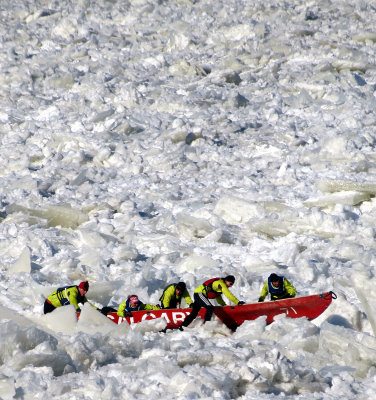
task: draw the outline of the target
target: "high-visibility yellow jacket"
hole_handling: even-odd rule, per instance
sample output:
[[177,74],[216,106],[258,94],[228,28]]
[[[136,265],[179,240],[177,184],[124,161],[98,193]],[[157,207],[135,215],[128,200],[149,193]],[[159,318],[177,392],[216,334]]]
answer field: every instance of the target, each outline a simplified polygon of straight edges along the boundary
[[128,311],[132,312],[133,311],[152,310],[158,310],[161,308],[160,307],[152,305],[146,304],[140,302],[138,306],[136,307],[131,307],[130,304],[129,299],[127,299],[121,303],[118,309],[117,314],[119,316],[124,317],[125,313]]
[[99,308],[89,303],[86,297],[81,295],[77,286],[73,285],[74,286],[67,286],[59,288],[52,293],[52,294],[47,297],[47,301],[51,303],[55,308],[71,304],[75,307],[76,311],[80,312],[79,303],[83,304],[87,302],[96,309]]
[[283,280],[283,285],[280,284],[280,288],[274,288],[269,278],[265,282],[262,289],[259,299],[262,302],[270,292],[271,300],[276,300],[286,298],[290,298],[295,297],[296,293],[295,287],[284,277],[280,277],[281,283]]
[[215,299],[218,303],[219,304],[223,306],[226,305],[222,297],[222,294],[226,296],[232,303],[237,304],[239,303],[239,301],[232,293],[228,288],[225,283],[223,279],[218,279],[213,282],[210,286],[212,287],[210,288],[204,284],[201,285],[196,288],[194,292],[197,293],[203,293],[207,298],[209,291],[213,291],[216,295]]
[[181,299],[184,298],[188,306],[193,302],[186,288],[183,293],[178,297],[176,293],[176,284],[170,284],[164,291],[160,298],[160,300],[162,304],[162,308],[176,308],[181,303]]

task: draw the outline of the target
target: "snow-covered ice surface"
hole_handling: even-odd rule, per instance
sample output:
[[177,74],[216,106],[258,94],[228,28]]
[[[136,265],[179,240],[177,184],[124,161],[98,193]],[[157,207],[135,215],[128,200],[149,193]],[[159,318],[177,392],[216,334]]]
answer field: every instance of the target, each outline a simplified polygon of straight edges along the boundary
[[[354,0],[293,1],[229,0],[2,0],[0,7],[0,257],[0,399],[9,399],[323,399],[376,399],[376,242],[376,112],[376,7],[374,1]],[[301,296],[332,290],[339,296],[318,320],[279,318],[269,326],[263,318],[243,324],[233,335],[216,319],[202,327],[199,319],[183,332],[159,333],[161,321],[147,321],[132,328],[126,324],[116,325],[87,305],[77,323],[72,305],[43,316],[44,298],[59,286],[90,280],[88,298],[97,305],[118,306],[128,294],[137,293],[144,302],[156,304],[166,284],[184,280],[191,292],[206,279],[231,273],[237,277],[232,290],[241,301],[257,302],[264,280],[273,271],[287,276]]]

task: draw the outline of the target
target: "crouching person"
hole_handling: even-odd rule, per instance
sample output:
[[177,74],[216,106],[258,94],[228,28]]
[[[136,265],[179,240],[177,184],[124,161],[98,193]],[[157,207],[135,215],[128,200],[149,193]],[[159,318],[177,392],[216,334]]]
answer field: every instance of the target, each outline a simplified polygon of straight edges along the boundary
[[180,308],[182,299],[183,297],[189,307],[193,302],[187,290],[185,282],[180,282],[176,283],[170,285],[166,287],[162,294],[160,298],[162,308],[165,309]]
[[265,282],[264,284],[258,301],[263,302],[269,293],[272,301],[277,300],[295,297],[296,293],[295,287],[285,278],[274,273],[272,273]]
[[99,308],[88,302],[86,295],[89,289],[89,285],[88,281],[84,281],[77,285],[67,286],[61,287],[56,290],[50,295],[46,298],[44,305],[44,314],[50,313],[59,307],[64,306],[71,304],[75,307],[77,313],[79,313],[81,310],[78,304],[83,304],[87,302],[94,308],[98,310]]
[[229,289],[235,283],[235,276],[229,275],[223,278],[213,278],[206,281],[195,289],[194,296],[194,301],[192,307],[192,312],[187,316],[179,327],[180,330],[183,330],[183,327],[187,327],[197,316],[201,308],[204,307],[206,311],[204,319],[204,323],[211,320],[214,310],[214,306],[209,299],[213,300],[214,299],[222,306],[226,305],[222,297],[222,294],[226,296],[228,300],[237,305],[241,305],[245,304],[244,301],[239,301]]
[[117,314],[118,316],[123,317],[127,317],[131,316],[132,311],[153,310],[159,310],[160,308],[161,307],[152,305],[148,304],[145,304],[140,301],[137,295],[130,295],[126,300],[121,303],[118,309]]

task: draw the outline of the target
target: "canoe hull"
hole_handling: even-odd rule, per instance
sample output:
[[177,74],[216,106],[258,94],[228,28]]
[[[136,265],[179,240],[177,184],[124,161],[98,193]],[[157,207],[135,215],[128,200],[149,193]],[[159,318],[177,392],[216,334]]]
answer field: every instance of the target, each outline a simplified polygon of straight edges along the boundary
[[[234,330],[246,321],[256,319],[262,316],[266,316],[266,323],[272,323],[276,315],[283,314],[290,318],[298,318],[305,317],[311,321],[320,315],[328,308],[335,296],[334,292],[326,292],[321,294],[267,302],[246,304],[239,306],[226,306],[222,307],[218,306],[214,307],[214,314],[231,329]],[[167,323],[167,328],[177,328],[193,309],[187,308],[185,309],[165,309],[149,311],[140,311],[132,312],[132,317],[120,317],[115,313],[108,313],[107,317],[117,324],[127,321],[130,325],[144,321],[159,318],[164,318]],[[204,318],[206,310],[202,307],[197,317]]]

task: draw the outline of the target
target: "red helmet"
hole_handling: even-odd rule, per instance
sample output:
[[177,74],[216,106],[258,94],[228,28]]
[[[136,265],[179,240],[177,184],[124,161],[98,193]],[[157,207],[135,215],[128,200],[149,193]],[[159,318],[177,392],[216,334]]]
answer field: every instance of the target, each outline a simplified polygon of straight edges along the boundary
[[84,281],[80,283],[78,287],[86,291],[87,292],[89,288],[89,284],[88,281]]

